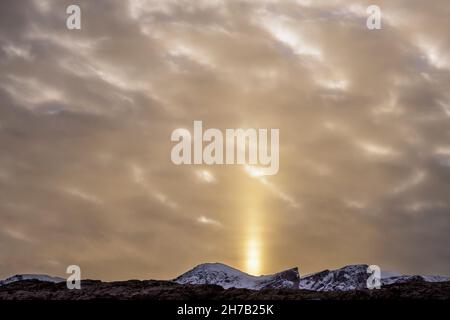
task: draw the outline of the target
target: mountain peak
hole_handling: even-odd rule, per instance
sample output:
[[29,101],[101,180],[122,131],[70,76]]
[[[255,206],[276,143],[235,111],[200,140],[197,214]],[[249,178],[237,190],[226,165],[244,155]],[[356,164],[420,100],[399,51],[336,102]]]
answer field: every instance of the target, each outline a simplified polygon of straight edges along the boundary
[[200,264],[191,269],[190,271],[197,270],[203,270],[231,272],[234,273],[244,273],[244,272],[225,264],[217,262],[213,262],[215,263],[206,263]]

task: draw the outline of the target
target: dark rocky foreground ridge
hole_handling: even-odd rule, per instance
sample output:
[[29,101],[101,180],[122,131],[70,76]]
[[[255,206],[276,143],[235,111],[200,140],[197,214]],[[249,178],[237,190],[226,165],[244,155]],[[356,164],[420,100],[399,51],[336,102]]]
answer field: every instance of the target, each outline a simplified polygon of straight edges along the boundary
[[83,280],[80,290],[68,290],[65,282],[57,283],[52,283],[35,280],[25,280],[8,284],[0,287],[0,300],[189,300],[193,301],[198,300],[408,300],[412,299],[425,300],[450,300],[450,282],[443,282],[433,283],[422,281],[413,281],[405,283],[396,283],[382,286],[380,290],[371,290],[365,289],[361,290],[321,292],[299,289],[269,289],[255,290],[230,288],[225,289],[217,285],[202,285],[180,284],[170,281],[144,280],[146,281],[133,280],[114,282],[103,282],[95,280]]

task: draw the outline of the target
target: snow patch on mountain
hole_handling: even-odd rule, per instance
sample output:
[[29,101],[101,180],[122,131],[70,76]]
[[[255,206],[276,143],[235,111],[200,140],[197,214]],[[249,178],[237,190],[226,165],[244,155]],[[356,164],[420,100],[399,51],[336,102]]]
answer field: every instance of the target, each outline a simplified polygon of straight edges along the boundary
[[60,277],[56,277],[40,274],[19,274],[7,278],[3,280],[0,280],[0,286],[8,284],[19,281],[30,280],[36,280],[46,282],[50,282],[55,283],[67,281],[65,279]]
[[450,276],[431,275],[426,275],[424,276],[420,276],[422,277],[424,281],[429,282],[443,282],[450,281]]

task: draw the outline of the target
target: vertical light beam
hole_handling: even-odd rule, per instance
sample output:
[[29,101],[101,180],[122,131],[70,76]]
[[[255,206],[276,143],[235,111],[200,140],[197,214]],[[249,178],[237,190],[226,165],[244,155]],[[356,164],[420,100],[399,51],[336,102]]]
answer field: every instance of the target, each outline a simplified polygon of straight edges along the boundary
[[260,246],[259,240],[258,242],[256,238],[251,238],[248,240],[247,249],[247,270],[249,274],[255,275],[259,275],[261,266],[260,265],[260,249],[259,244]]

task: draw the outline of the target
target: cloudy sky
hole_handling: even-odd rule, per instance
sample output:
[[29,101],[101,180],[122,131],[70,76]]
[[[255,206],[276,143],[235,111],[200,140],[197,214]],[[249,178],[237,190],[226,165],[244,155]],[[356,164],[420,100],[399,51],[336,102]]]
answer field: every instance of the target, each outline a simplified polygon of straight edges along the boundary
[[[62,1],[2,0],[0,10],[0,277],[32,271],[64,276],[67,265],[80,265],[83,277],[102,279],[171,278],[202,262],[222,262],[259,275],[299,265],[301,274],[356,263],[378,264],[383,269],[407,273],[450,274],[450,4],[449,0],[331,1],[168,0],[164,1],[123,0]],[[193,120],[202,120],[206,128],[280,128],[280,170],[276,176],[254,177],[242,166],[175,166],[170,159],[172,130],[182,127],[192,130]],[[366,7],[374,2],[382,9],[382,30],[366,29]],[[82,13],[82,30],[66,29],[66,6],[79,3]]]

